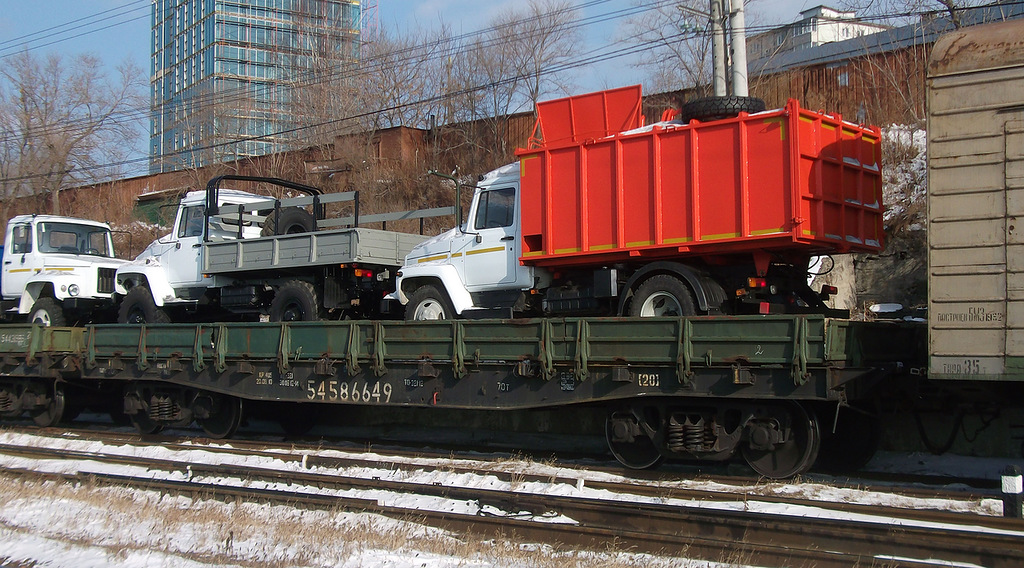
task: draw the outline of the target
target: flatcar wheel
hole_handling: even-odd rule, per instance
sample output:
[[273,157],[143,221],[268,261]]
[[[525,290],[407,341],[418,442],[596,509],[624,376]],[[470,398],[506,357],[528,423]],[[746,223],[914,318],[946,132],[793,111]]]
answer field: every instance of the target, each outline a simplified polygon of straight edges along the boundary
[[[145,397],[141,388],[131,387],[124,392],[124,403],[121,411],[141,435],[155,434],[161,430],[163,425],[149,416],[149,404],[142,403]],[[112,418],[117,412],[111,412]]]
[[[765,477],[777,479],[788,478],[806,471],[814,464],[821,442],[817,419],[796,404],[779,407],[768,420],[761,420],[751,428],[751,440],[741,446],[741,453],[749,465],[759,474]],[[783,442],[770,443],[773,430],[779,425],[778,429],[788,421],[789,427],[789,434]]]
[[62,384],[54,383],[53,392],[49,402],[45,408],[31,412],[33,420],[39,427],[51,427],[56,425],[63,419],[66,405],[64,390]]
[[210,415],[205,418],[197,418],[197,422],[211,438],[221,439],[231,437],[240,425],[243,417],[243,404],[239,397],[211,395],[214,402]]
[[640,470],[653,468],[662,462],[663,457],[650,437],[643,432],[634,416],[628,412],[609,413],[606,423],[606,438],[610,451],[619,463],[628,468]]

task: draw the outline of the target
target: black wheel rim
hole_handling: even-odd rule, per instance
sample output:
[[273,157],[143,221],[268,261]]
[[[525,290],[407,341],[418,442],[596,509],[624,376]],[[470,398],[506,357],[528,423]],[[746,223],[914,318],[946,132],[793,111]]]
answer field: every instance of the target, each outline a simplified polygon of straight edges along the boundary
[[796,403],[779,411],[780,416],[788,412],[791,425],[791,435],[788,440],[776,446],[773,450],[753,449],[747,444],[741,445],[741,452],[750,467],[764,477],[776,479],[788,478],[808,470],[815,461],[820,445],[820,435],[816,418],[805,411]]
[[196,421],[210,437],[219,439],[229,437],[234,434],[241,422],[242,416],[242,400],[237,398],[224,396],[218,399],[217,408],[210,417]]
[[653,468],[662,462],[663,457],[654,443],[649,437],[642,435],[635,437],[634,442],[622,442],[614,440],[613,429],[613,418],[617,415],[609,414],[606,423],[606,440],[609,448],[616,460],[627,468],[640,470]]
[[282,314],[281,321],[305,321],[305,312],[302,306],[298,302],[292,301],[285,305]]

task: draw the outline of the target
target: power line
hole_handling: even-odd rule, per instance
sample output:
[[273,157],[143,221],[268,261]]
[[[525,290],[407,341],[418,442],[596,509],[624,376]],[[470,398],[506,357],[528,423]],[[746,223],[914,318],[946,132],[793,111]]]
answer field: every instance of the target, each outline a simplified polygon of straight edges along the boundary
[[[359,67],[354,70],[339,69],[325,76],[316,70],[307,71],[288,82],[279,81],[274,83],[267,82],[252,90],[241,87],[187,98],[170,104],[202,106],[215,103],[226,106],[240,102],[258,101],[271,89],[282,86],[292,91],[306,87],[320,81],[353,80],[374,76],[386,65],[402,65],[415,60],[420,52],[435,47],[432,43],[414,45],[402,50],[387,53],[380,57],[359,62]],[[488,48],[503,40],[496,34],[508,27],[532,22],[552,14],[542,14],[538,16],[467,32],[443,40],[450,45],[463,46],[465,41],[495,36],[486,41],[472,45],[470,51],[462,50],[463,55],[475,50]],[[668,0],[656,1],[581,18],[571,25],[572,30],[637,14],[665,4]],[[152,109],[148,106],[124,110],[110,119],[116,123],[136,121],[151,116]],[[68,122],[50,129],[45,128],[36,131],[38,135],[55,134],[71,131],[76,122]],[[589,0],[578,8],[588,8],[607,3],[611,0]],[[0,136],[0,141],[9,140],[9,136]],[[576,10],[575,5],[569,9]]]
[[[265,135],[244,137],[232,141],[210,144],[169,154],[167,157],[179,157],[187,154],[232,146],[239,143],[264,139],[273,136],[304,131],[324,126],[362,119],[381,113],[443,100],[447,97],[465,95],[476,91],[488,89],[521,79],[523,76],[511,76],[486,84],[424,98],[396,105],[368,110],[357,114],[303,126]],[[567,63],[553,70],[541,71],[542,76],[588,65],[593,63],[627,56],[649,48],[645,43],[633,46],[620,48],[604,54],[587,56]],[[86,171],[149,163],[149,157],[143,157],[79,168]],[[43,177],[47,174],[32,174],[23,176],[3,179],[2,181],[21,181]],[[686,33],[680,33],[677,38],[682,38]]]
[[[186,156],[191,153],[234,146],[245,142],[263,140],[287,134],[294,134],[313,129],[371,117],[375,115],[438,102],[446,97],[457,96],[491,88],[521,79],[525,76],[515,76],[454,92],[439,94],[417,100],[376,109],[370,109],[361,113],[257,136],[240,137],[234,140],[193,148],[165,155],[168,159]],[[574,69],[595,63],[636,54],[661,44],[694,36],[688,32],[629,46],[608,50],[608,46],[592,50],[557,67],[544,70],[539,75],[548,75]],[[580,19],[573,23],[572,29],[637,14],[663,6],[666,2],[652,2],[645,5],[638,5],[630,9],[621,9]],[[383,58],[360,63],[362,68],[353,71],[340,71],[325,78],[351,79],[373,74],[377,66],[396,61]],[[488,40],[487,36],[504,27],[495,26],[454,36],[445,40],[453,45],[458,44],[457,40],[466,40],[474,38],[485,38],[474,49],[480,49],[490,46],[497,38],[493,37]],[[81,168],[86,171],[123,167],[148,163],[151,158],[147,156]],[[416,57],[419,51],[437,49],[437,44],[415,44],[408,48],[387,55],[405,55],[396,62],[407,62]],[[884,20],[921,15],[922,11],[858,18],[863,21]],[[125,111],[117,116],[126,120],[136,120],[149,113],[150,108]],[[2,181],[17,181],[42,177],[42,173],[14,178],[8,178]],[[605,3],[609,0],[590,0],[581,7],[591,7]],[[752,26],[747,30],[776,29],[786,26]],[[315,70],[307,74],[308,81],[325,79],[316,75]],[[313,83],[300,80],[294,87],[299,88]],[[127,7],[139,2],[130,2],[119,7]],[[244,91],[240,89],[236,91],[240,94]]]
[[[149,0],[132,0],[124,4],[103,11],[9,39],[0,42],[0,58],[8,57],[18,52],[33,50],[81,37],[148,17],[147,13],[117,21],[112,20],[129,16],[134,12],[148,9],[150,4]],[[102,26],[96,27],[99,23],[112,22]]]

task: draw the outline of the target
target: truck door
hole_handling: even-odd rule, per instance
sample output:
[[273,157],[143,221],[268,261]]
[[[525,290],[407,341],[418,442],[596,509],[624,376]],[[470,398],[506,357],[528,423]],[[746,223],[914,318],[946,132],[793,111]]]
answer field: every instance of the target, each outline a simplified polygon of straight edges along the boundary
[[183,208],[172,238],[173,244],[163,256],[162,262],[166,262],[165,268],[169,284],[176,289],[201,286],[205,286],[210,283],[211,279],[202,277],[202,241],[204,210],[204,205],[196,205]]
[[7,244],[3,257],[2,281],[0,287],[8,299],[20,297],[27,281],[40,267],[36,266],[34,241],[31,223],[20,223],[11,228],[11,242]]
[[516,287],[517,282],[519,246],[516,229],[517,225],[515,186],[484,190],[479,194],[476,207],[462,251],[453,250],[453,257],[461,252],[464,261],[466,285],[469,290]]

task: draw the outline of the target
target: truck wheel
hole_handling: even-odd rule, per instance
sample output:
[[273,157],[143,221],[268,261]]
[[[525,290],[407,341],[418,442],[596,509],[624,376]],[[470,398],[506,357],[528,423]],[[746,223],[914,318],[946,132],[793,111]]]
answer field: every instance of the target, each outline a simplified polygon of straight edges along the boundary
[[288,207],[280,210],[280,230],[278,230],[277,216],[274,211],[270,212],[263,224],[261,231],[262,236],[305,233],[314,231],[316,226],[316,221],[312,214],[304,209],[297,207]]
[[270,320],[276,322],[299,321],[316,321],[320,319],[319,303],[315,288],[308,282],[300,280],[290,280],[280,287],[275,294],[270,306]]
[[426,285],[418,288],[409,295],[409,301],[404,315],[407,321],[435,320],[453,319],[455,315],[455,310],[445,294],[432,285]]
[[741,112],[753,113],[765,111],[766,107],[764,100],[755,97],[733,96],[723,96],[719,97],[708,97],[696,99],[683,104],[678,118],[685,122],[692,120],[708,121],[734,117]]
[[674,276],[663,274],[652,276],[637,288],[630,305],[630,315],[642,317],[657,317],[661,316],[674,317],[695,315],[694,299],[690,290],[684,283]]
[[55,299],[51,297],[41,297],[32,306],[29,317],[29,323],[45,326],[66,326],[66,319],[63,310],[59,302]]
[[121,302],[119,309],[118,318],[118,323],[144,324],[167,323],[171,321],[166,312],[156,306],[148,287],[139,285],[134,287],[129,291]]

